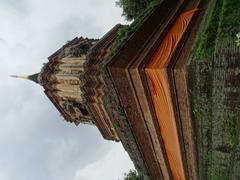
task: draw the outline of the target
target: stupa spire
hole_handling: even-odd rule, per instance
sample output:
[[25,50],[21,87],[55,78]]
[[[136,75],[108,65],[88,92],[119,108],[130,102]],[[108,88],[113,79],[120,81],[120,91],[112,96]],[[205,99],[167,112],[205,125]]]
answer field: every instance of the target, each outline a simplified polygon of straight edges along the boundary
[[12,75],[10,77],[22,79],[25,79],[33,81],[38,84],[40,84],[38,76],[39,76],[39,73],[37,73],[35,74],[26,76]]
[[28,79],[28,76],[24,76],[14,75],[10,75],[10,77],[15,78],[24,79]]

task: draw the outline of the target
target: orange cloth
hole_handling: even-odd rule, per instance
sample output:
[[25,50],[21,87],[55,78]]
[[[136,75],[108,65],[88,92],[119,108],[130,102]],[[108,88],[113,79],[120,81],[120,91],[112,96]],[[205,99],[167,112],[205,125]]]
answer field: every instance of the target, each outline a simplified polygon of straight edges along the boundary
[[186,29],[194,13],[199,9],[195,9],[181,14],[176,21],[172,26],[167,34],[163,40],[160,46],[146,67],[145,72],[150,81],[152,86],[151,91],[152,98],[158,121],[161,131],[161,135],[163,139],[167,157],[169,162],[170,168],[172,172],[174,180],[186,180],[184,171],[182,158],[176,124],[171,96],[166,67],[170,59]]

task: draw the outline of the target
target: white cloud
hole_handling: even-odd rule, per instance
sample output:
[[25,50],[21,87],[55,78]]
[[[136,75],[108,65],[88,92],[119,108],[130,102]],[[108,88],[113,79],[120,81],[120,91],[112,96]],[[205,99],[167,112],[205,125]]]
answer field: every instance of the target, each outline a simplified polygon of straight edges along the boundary
[[2,172],[0,170],[0,180],[9,180],[7,176]]
[[[124,176],[122,175],[130,170],[128,169],[134,169],[133,165],[132,163],[128,161],[128,157],[126,152],[124,152],[121,145],[119,144],[118,146],[114,146],[108,153],[105,157],[100,157],[98,161],[96,161],[93,163],[88,165],[84,168],[81,169],[76,172],[74,180],[98,180],[96,179],[105,180],[115,180],[119,179]],[[115,157],[114,159],[111,157]]]

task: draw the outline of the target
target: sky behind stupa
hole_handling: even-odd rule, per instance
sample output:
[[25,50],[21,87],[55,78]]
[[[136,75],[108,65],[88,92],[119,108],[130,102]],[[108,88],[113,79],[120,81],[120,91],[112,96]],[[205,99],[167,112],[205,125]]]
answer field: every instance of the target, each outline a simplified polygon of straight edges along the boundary
[[0,108],[1,117],[0,122],[0,180],[116,180],[121,178],[123,173],[128,171],[133,168],[133,165],[121,144],[103,140],[102,136],[95,127],[86,125],[81,125],[77,127],[73,124],[65,122],[58,112],[45,95],[41,86],[29,81],[13,79],[8,76],[12,74],[25,75],[39,72],[43,63],[47,62],[47,57],[53,53],[68,41],[77,36],[82,36],[92,38],[100,38],[117,23],[124,23],[124,19],[121,15],[121,9],[115,6],[115,0],[40,0],[1,0],[0,3],[0,75],[0,97],[1,101]]

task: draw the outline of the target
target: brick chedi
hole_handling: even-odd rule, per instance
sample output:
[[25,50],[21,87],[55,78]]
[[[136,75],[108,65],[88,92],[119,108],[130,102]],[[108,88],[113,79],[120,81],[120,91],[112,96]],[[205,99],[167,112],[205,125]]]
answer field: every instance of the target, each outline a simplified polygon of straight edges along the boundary
[[20,76],[13,76],[31,80],[39,84],[44,88],[44,92],[67,122],[75,123],[77,126],[81,123],[95,125],[101,133],[104,139],[108,140],[121,141],[124,147],[133,161],[136,168],[143,173],[147,175],[147,171],[139,149],[137,143],[129,125],[123,109],[106,68],[107,59],[115,40],[122,25],[117,25],[104,36],[101,40],[82,38],[75,38],[68,42],[48,58],[49,60],[42,68],[41,72],[26,77]]
[[[81,123],[88,124],[96,125],[102,134],[105,139],[118,141],[119,139],[117,134],[114,129],[112,124],[107,115],[102,112],[96,116],[95,109],[88,104],[84,95],[89,95],[89,91],[83,92],[81,87],[84,83],[87,85],[94,87],[98,85],[98,81],[93,81],[89,80],[88,82],[85,81],[83,75],[85,72],[86,67],[87,55],[90,49],[98,40],[93,39],[81,38],[76,38],[69,42],[48,58],[50,60],[46,63],[45,63],[40,73],[38,73],[25,77],[41,85],[44,89],[44,91],[47,96],[67,122],[75,123],[77,125]],[[90,92],[94,94],[95,96],[94,92]]]
[[100,39],[76,38],[69,42],[48,58],[49,60],[43,67],[41,72],[27,77],[26,78],[38,83],[43,86],[45,93],[67,122],[78,124],[82,123],[96,125],[105,140],[121,141],[132,160],[137,170],[147,178],[155,180],[188,180],[198,180],[198,171],[194,135],[194,125],[191,118],[190,102],[188,94],[188,87],[186,65],[191,53],[191,48],[195,42],[205,13],[204,9],[208,6],[207,1],[193,0],[167,0],[158,4],[153,11],[122,44],[120,48],[112,50],[117,40],[119,31],[123,26],[118,24]]
[[39,76],[39,83],[45,88],[45,93],[53,103],[60,112],[65,119],[67,121],[75,123],[77,125],[80,123],[84,123],[95,124],[94,120],[92,117],[91,113],[83,103],[82,92],[79,86],[84,82],[79,78],[84,70],[83,66],[86,60],[86,55],[89,49],[97,41],[81,38],[76,38],[68,43],[60,49],[55,53],[49,57],[49,62],[45,64],[38,76]]
[[154,180],[163,179],[185,180],[186,179],[198,179],[196,152],[194,137],[194,126],[191,117],[191,112],[188,94],[188,88],[186,66],[191,53],[192,47],[197,38],[197,34],[205,12],[202,8],[206,8],[209,3],[196,0],[192,1],[184,0],[168,0],[159,4],[153,12],[129,38],[111,60],[107,65],[107,68],[124,110],[128,121],[137,143],[149,177]]

